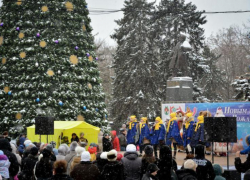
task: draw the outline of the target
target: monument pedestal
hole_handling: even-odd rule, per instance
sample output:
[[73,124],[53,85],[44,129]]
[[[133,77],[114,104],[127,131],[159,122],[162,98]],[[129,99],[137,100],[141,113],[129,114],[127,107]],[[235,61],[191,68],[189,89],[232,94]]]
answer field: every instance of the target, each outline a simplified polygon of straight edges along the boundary
[[173,77],[167,81],[167,88],[166,101],[193,101],[193,81],[191,77]]

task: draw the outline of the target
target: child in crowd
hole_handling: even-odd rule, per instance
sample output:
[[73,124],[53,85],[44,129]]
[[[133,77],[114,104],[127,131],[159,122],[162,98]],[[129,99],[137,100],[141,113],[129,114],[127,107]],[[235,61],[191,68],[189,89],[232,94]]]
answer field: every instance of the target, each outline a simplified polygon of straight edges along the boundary
[[3,178],[7,179],[10,178],[9,175],[9,169],[10,163],[6,155],[4,155],[3,151],[0,150],[0,174]]

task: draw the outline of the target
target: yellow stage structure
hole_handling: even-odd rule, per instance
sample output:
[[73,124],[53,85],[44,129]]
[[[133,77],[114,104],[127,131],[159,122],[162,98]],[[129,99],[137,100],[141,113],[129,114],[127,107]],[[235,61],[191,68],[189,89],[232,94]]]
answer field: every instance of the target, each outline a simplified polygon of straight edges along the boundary
[[[72,133],[76,133],[79,138],[80,138],[80,133],[82,132],[84,133],[84,137],[88,140],[88,146],[90,143],[94,143],[98,144],[98,135],[100,131],[100,128],[94,126],[87,123],[83,121],[54,121],[54,135],[48,135],[48,142],[55,141],[56,143],[57,149],[61,143],[60,137],[61,135],[65,136],[69,136],[68,137],[70,144],[71,142]],[[33,142],[40,142],[40,135],[36,135],[35,132],[35,125],[31,125],[33,126],[27,127],[27,138]],[[47,135],[41,135],[41,142],[47,143]]]

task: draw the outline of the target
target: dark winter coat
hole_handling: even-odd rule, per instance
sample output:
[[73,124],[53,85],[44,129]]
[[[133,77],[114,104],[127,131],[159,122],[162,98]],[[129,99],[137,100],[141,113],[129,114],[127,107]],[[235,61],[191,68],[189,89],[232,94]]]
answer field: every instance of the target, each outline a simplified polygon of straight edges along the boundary
[[49,178],[51,178],[53,174],[52,171],[53,173],[53,163],[49,160],[51,159],[45,158],[40,158],[42,159],[38,162],[37,163],[35,169],[35,175],[37,179],[37,180],[41,180]]
[[96,160],[92,163],[97,166],[100,172],[102,172],[104,167],[108,162],[108,160],[106,159],[102,159],[100,158],[100,154],[97,154],[96,156]]
[[157,163],[158,168],[160,169],[157,174],[158,174],[159,180],[171,179],[171,176],[172,172],[177,170],[177,164],[175,160],[173,159],[172,158],[172,152],[169,146],[165,145],[160,147],[160,158]]
[[245,162],[243,163],[241,163],[241,159],[239,157],[235,158],[235,167],[237,171],[241,173],[245,173],[249,168],[250,170],[250,153],[249,153],[247,158]]
[[65,174],[58,174],[54,175],[50,178],[46,179],[49,180],[73,180],[69,175]]
[[21,167],[21,170],[23,179],[28,180],[32,180],[34,176],[33,170],[37,161],[38,161],[38,157],[36,156],[34,156],[30,154],[29,156],[24,159],[23,159]]
[[112,149],[112,145],[109,139],[108,139],[104,137],[103,138],[102,142],[103,144],[103,152],[107,152],[111,150]]
[[127,134],[127,144],[135,144],[136,142],[135,143],[135,138],[137,130],[137,126],[136,128],[137,124],[137,122],[133,122],[131,125],[131,129],[128,129]]
[[150,140],[152,145],[159,144],[159,141],[164,141],[165,139],[166,133],[165,126],[162,124],[160,124],[160,126],[159,130],[155,130],[154,127],[151,129],[150,136],[151,134]]
[[[158,180],[157,176],[153,176],[149,173],[145,173],[147,174],[144,174],[141,180],[149,180],[153,179],[151,180]],[[151,179],[150,179],[150,178],[151,178]]]
[[205,159],[205,150],[203,145],[197,145],[195,148],[196,157],[193,159],[196,163],[198,165],[196,169],[197,176],[199,180],[214,180],[215,176],[214,170],[212,164],[209,160]]
[[84,162],[82,161],[81,163],[76,165],[71,172],[70,175],[74,180],[98,180],[100,177],[100,172],[97,167],[98,166],[96,166],[89,161],[88,162]]
[[151,163],[157,164],[157,163],[156,159],[154,162],[147,162],[149,161],[145,158],[142,158],[142,164],[141,169],[141,173],[143,176],[146,172],[148,165]]
[[126,136],[122,133],[118,135],[120,146],[125,147],[127,146],[127,143]]
[[124,155],[124,156],[121,161],[123,165],[124,168],[124,172],[125,180],[140,180],[141,170],[142,161],[141,158],[138,157],[138,153],[136,152],[126,152]]
[[10,144],[8,140],[3,138],[4,139],[0,139],[0,150],[4,151],[3,152],[8,158],[11,164],[10,163],[9,171],[10,177],[14,177],[18,173],[19,169],[18,161],[17,160],[16,155],[11,152],[12,150]]
[[190,169],[182,169],[177,171],[176,170],[176,175],[177,173],[178,180],[197,180],[197,175],[195,171]]
[[123,166],[120,162],[116,161],[111,161],[109,162],[105,165],[101,174],[101,179],[104,180],[122,180],[124,179],[123,170]]

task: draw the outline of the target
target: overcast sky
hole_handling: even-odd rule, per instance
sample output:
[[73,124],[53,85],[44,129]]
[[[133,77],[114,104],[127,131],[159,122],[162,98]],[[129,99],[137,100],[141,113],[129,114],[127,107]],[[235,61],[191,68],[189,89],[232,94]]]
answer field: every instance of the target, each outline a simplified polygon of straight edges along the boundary
[[[250,18],[250,13],[241,13],[237,14],[217,14],[207,15],[207,23],[203,26],[205,29],[205,34],[208,38],[212,33],[216,33],[220,29],[229,27],[234,24],[238,25],[242,25],[242,23],[247,23]],[[118,13],[102,15],[90,15],[91,20],[92,20],[91,24],[93,28],[93,35],[97,34],[96,37],[98,38],[105,39],[110,45],[114,45],[116,43],[109,36],[115,31],[113,31],[117,26],[114,20],[119,19],[123,17],[123,12],[118,12]],[[191,2],[197,6],[198,10],[215,11],[221,11],[244,10],[250,10],[250,0],[186,0],[186,2]],[[94,8],[115,9],[122,9],[124,0],[86,0],[90,9]],[[2,4],[1,0],[0,1],[0,5]],[[153,0],[147,0],[152,2]],[[157,0],[157,4],[158,2],[161,0]]]

